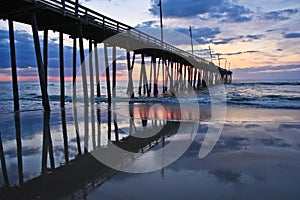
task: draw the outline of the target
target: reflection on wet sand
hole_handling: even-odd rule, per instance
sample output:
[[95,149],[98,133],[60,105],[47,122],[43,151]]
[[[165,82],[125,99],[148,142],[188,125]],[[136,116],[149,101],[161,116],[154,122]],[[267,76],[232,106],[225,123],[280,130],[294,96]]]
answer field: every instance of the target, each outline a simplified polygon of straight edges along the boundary
[[[19,181],[18,187],[9,187],[10,179],[16,185],[16,180],[9,174],[14,173],[10,170],[6,171],[5,148],[14,141],[11,139],[5,139],[4,143],[0,140],[1,144],[0,149],[3,176],[1,178],[5,186],[0,191],[0,198],[4,197],[9,198],[38,198],[48,197],[55,198],[71,194],[85,187],[91,183],[104,180],[108,174],[114,173],[111,169],[98,161],[90,154],[96,151],[100,151],[105,155],[109,150],[112,144],[126,151],[142,153],[154,148],[161,140],[164,146],[167,138],[176,133],[179,123],[179,119],[183,116],[187,119],[193,120],[193,114],[186,115],[181,115],[179,110],[166,106],[153,106],[146,104],[129,104],[127,107],[128,118],[118,114],[119,107],[115,104],[101,105],[99,104],[94,107],[88,108],[90,116],[78,116],[78,113],[82,113],[82,108],[77,108],[73,110],[73,117],[63,109],[58,113],[43,112],[41,124],[33,118],[31,123],[26,124],[36,128],[38,130],[33,133],[25,133],[29,137],[21,137],[21,128],[20,113],[15,113],[15,125],[17,146],[16,149],[17,153]],[[36,137],[32,135],[40,136],[42,147],[36,147],[35,151],[28,155],[32,165],[40,165],[32,159],[41,152],[41,171],[34,171],[30,173],[38,175],[26,177],[24,183],[24,171],[23,164],[22,149],[27,148],[21,142],[25,142],[28,148],[32,148],[33,141],[36,146],[39,142],[30,139]],[[128,165],[128,161],[133,162],[136,158],[123,154],[118,159],[117,165]],[[83,144],[85,151],[84,155],[81,154],[81,148]],[[9,163],[12,162],[13,157],[9,157]],[[38,118],[42,115],[38,114],[34,117]],[[1,130],[6,124],[1,124]],[[28,154],[24,151],[23,156]],[[124,105],[120,107],[124,110]],[[23,125],[26,131],[26,125]],[[56,121],[60,118],[60,122]]]

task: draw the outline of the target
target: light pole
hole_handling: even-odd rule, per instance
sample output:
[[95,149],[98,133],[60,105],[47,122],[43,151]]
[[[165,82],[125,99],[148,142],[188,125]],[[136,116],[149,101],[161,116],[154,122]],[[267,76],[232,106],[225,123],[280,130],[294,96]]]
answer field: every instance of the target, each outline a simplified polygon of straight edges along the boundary
[[163,42],[163,28],[162,13],[162,1],[160,0],[158,5],[160,8],[160,19],[161,33],[161,42]]
[[192,54],[194,55],[193,41],[192,28],[190,25],[189,29],[191,41]]

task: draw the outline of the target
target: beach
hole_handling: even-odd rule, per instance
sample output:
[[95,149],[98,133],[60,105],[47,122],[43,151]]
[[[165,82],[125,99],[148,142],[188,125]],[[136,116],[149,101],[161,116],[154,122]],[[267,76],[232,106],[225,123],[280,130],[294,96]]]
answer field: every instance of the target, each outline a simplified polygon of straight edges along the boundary
[[[121,172],[105,182],[101,187],[92,188],[86,195],[87,199],[94,199],[98,198],[111,199],[299,199],[300,193],[298,189],[300,164],[299,158],[300,154],[300,146],[299,142],[300,132],[300,110],[240,108],[236,108],[228,107],[226,121],[220,138],[213,150],[208,156],[203,159],[198,158],[199,149],[203,140],[203,135],[197,135],[191,146],[180,159],[163,169],[158,171],[142,174],[132,174]],[[151,162],[150,150],[136,162],[141,162],[147,165],[147,162]],[[78,192],[78,197],[83,198],[83,191]]]

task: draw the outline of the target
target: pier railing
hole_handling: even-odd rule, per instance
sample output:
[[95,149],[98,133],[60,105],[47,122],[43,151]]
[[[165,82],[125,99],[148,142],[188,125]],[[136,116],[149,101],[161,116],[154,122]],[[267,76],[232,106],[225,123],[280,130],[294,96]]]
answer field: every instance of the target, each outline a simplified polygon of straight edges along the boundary
[[214,64],[204,59],[194,55],[188,52],[173,46],[154,37],[145,33],[125,24],[118,21],[110,18],[88,8],[74,2],[70,0],[23,0],[32,3],[37,3],[41,6],[56,12],[75,19],[81,20],[85,23],[94,25],[105,30],[117,33],[123,33],[132,39],[136,39],[137,40],[145,43],[151,46],[167,51],[185,58],[193,59],[194,61],[199,63],[203,63],[212,67],[218,67]]

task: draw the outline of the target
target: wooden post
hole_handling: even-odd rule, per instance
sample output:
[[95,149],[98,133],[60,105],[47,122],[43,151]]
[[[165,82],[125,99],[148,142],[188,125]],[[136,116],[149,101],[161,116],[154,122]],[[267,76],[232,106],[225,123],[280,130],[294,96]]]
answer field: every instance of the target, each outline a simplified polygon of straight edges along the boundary
[[47,83],[48,85],[48,79],[47,81],[48,77],[48,30],[46,30],[48,29],[44,30],[44,42],[43,47],[44,51],[43,52],[44,56],[43,54],[44,62],[45,73],[46,87],[46,91],[48,87]]
[[194,81],[193,79],[194,83],[193,81],[193,87],[196,88],[196,84],[197,74],[197,70],[198,72],[197,68],[194,68]]
[[183,69],[183,63],[180,63],[180,82],[181,90],[185,89],[184,88],[183,77],[183,71],[182,73]]
[[152,83],[153,69],[153,64],[151,59],[150,73],[149,87],[149,97],[152,91]]
[[9,182],[7,170],[6,164],[4,151],[3,149],[2,136],[0,131],[0,155],[1,163],[2,173],[4,181],[4,183],[5,187],[9,187]]
[[173,93],[174,88],[174,84],[173,86],[174,82],[174,64],[172,60],[171,62],[171,71],[170,84],[170,88]]
[[165,93],[165,63],[164,56],[161,61],[162,67],[162,77],[163,89],[163,93]]
[[66,123],[65,106],[65,89],[64,70],[64,49],[63,38],[63,34],[61,31],[59,34],[59,42],[60,62],[60,87],[61,93],[60,98],[61,112],[61,116],[62,128],[64,143],[64,147],[65,161],[67,165],[69,163],[68,148],[68,140]]
[[[157,68],[156,81],[157,85],[158,83],[160,70],[161,61],[161,58],[159,58],[159,60]],[[158,95],[158,91],[157,89],[157,93]]]
[[76,38],[74,38],[73,41],[73,92],[77,91],[75,90],[76,88],[76,83],[77,67],[77,45]]
[[78,15],[78,10],[79,0],[75,0],[75,12],[76,18]]
[[51,169],[54,169],[55,167],[53,153],[52,143],[50,131],[50,113],[49,111],[45,111],[43,121],[44,119],[43,126],[43,140],[42,157],[42,174],[46,174],[47,172],[47,154],[49,148],[49,158],[50,156]]
[[[115,140],[118,141],[119,141],[119,130],[117,120],[117,115],[115,111],[113,114],[114,125],[115,135]],[[115,103],[113,105],[115,108]]]
[[22,143],[21,136],[20,119],[20,114],[19,112],[15,112],[15,126],[16,134],[17,152],[18,166],[19,184],[22,185],[24,180],[23,171],[22,151]]
[[132,61],[132,65],[131,66],[130,57],[130,53],[131,52],[127,51],[127,61],[128,75],[128,79],[127,94],[130,95],[131,98],[134,98],[134,94],[133,83],[132,76],[135,59],[135,53],[134,53]]
[[101,144],[101,113],[100,106],[101,105],[97,104],[97,123],[98,121],[97,125],[98,123],[97,129],[98,127],[97,131],[98,129],[98,140],[97,138],[98,142],[98,145],[100,148]]
[[46,85],[45,72],[41,54],[40,41],[39,42],[38,27],[37,20],[35,11],[34,13],[33,11],[32,18],[32,29],[34,41],[36,56],[38,67],[39,77],[41,90],[42,96],[42,100],[43,106],[45,111],[50,111],[50,107],[48,95]]
[[110,79],[109,65],[108,56],[107,44],[105,42],[104,47],[105,60],[106,72],[106,78],[107,90],[107,94],[108,102],[110,105],[111,101],[111,94]]
[[99,64],[98,51],[97,44],[98,43],[94,42],[94,48],[95,62],[96,74],[97,90],[97,97],[100,97],[101,95],[101,88],[99,74]]
[[18,87],[17,72],[16,57],[15,46],[14,31],[13,22],[12,20],[8,20],[9,24],[9,28],[10,44],[11,63],[12,74],[13,88],[14,106],[14,112],[19,111],[19,96]]
[[[188,82],[187,79],[187,70],[188,72],[188,76],[190,74],[189,71],[190,73],[189,69],[190,68],[185,65],[184,70],[184,85],[185,89],[187,87],[185,86],[189,84],[189,76],[188,78]],[[187,81],[188,83],[186,83]]]
[[190,80],[191,82],[190,77],[190,68],[189,65],[187,69],[188,71],[188,84],[190,84]]
[[112,53],[112,57],[113,61],[112,65],[113,71],[113,84],[112,88],[113,86],[112,93],[113,97],[116,97],[116,74],[117,68],[116,53],[116,46],[113,46]]
[[[142,89],[143,75],[143,67],[141,67],[140,70],[139,85],[138,93],[140,97],[141,95]],[[142,63],[141,65],[143,65]]]
[[170,75],[169,69],[170,67],[170,60],[167,61],[169,62],[165,62],[166,66],[166,70],[165,81],[165,90],[167,93],[168,89],[168,82]]
[[64,73],[64,49],[63,38],[63,34],[61,31],[59,34],[59,43],[60,65],[60,96],[60,102],[61,108],[64,108],[65,106],[65,90]]
[[76,103],[77,99],[76,94],[76,83],[77,63],[77,47],[76,38],[74,38],[73,41],[73,109],[74,119],[75,129],[77,145],[78,154],[80,155],[82,154],[80,141],[79,128],[77,113],[77,108]]
[[152,56],[153,67],[154,75],[153,73],[154,77],[153,76],[154,80],[154,96],[156,97],[158,94],[158,81],[157,76],[156,61],[156,57],[154,56]]
[[86,73],[86,68],[84,54],[83,38],[81,37],[79,38],[80,50],[81,65],[82,77],[83,92],[84,98],[84,136],[84,152],[85,154],[88,153],[88,135],[89,137],[88,130],[89,121],[88,118],[88,103],[89,105],[88,96],[87,84]]
[[201,77],[202,79],[201,75],[201,71],[203,70],[199,70],[198,75],[197,89],[199,89],[201,86]]
[[64,146],[65,162],[67,164],[69,164],[69,160],[68,145],[68,138],[67,131],[66,122],[66,118],[65,109],[62,109],[61,112],[62,127],[63,133]]
[[150,92],[148,87],[148,83],[146,71],[145,66],[145,56],[144,54],[140,55],[142,56],[142,65],[141,67],[143,75],[143,83],[145,88],[147,92],[147,96],[149,97],[150,96]]
[[91,106],[94,106],[95,99],[94,98],[94,80],[93,63],[93,56],[92,52],[93,44],[91,40],[89,42],[89,71],[90,75],[89,73],[90,79],[90,94],[91,102]]
[[89,60],[90,84],[90,97],[91,115],[91,120],[92,136],[92,140],[93,150],[97,149],[96,148],[95,131],[95,100],[94,83],[93,58],[93,44],[92,40],[89,40]]
[[111,103],[108,103],[107,107],[108,106],[107,120],[108,130],[108,141],[111,141]]

